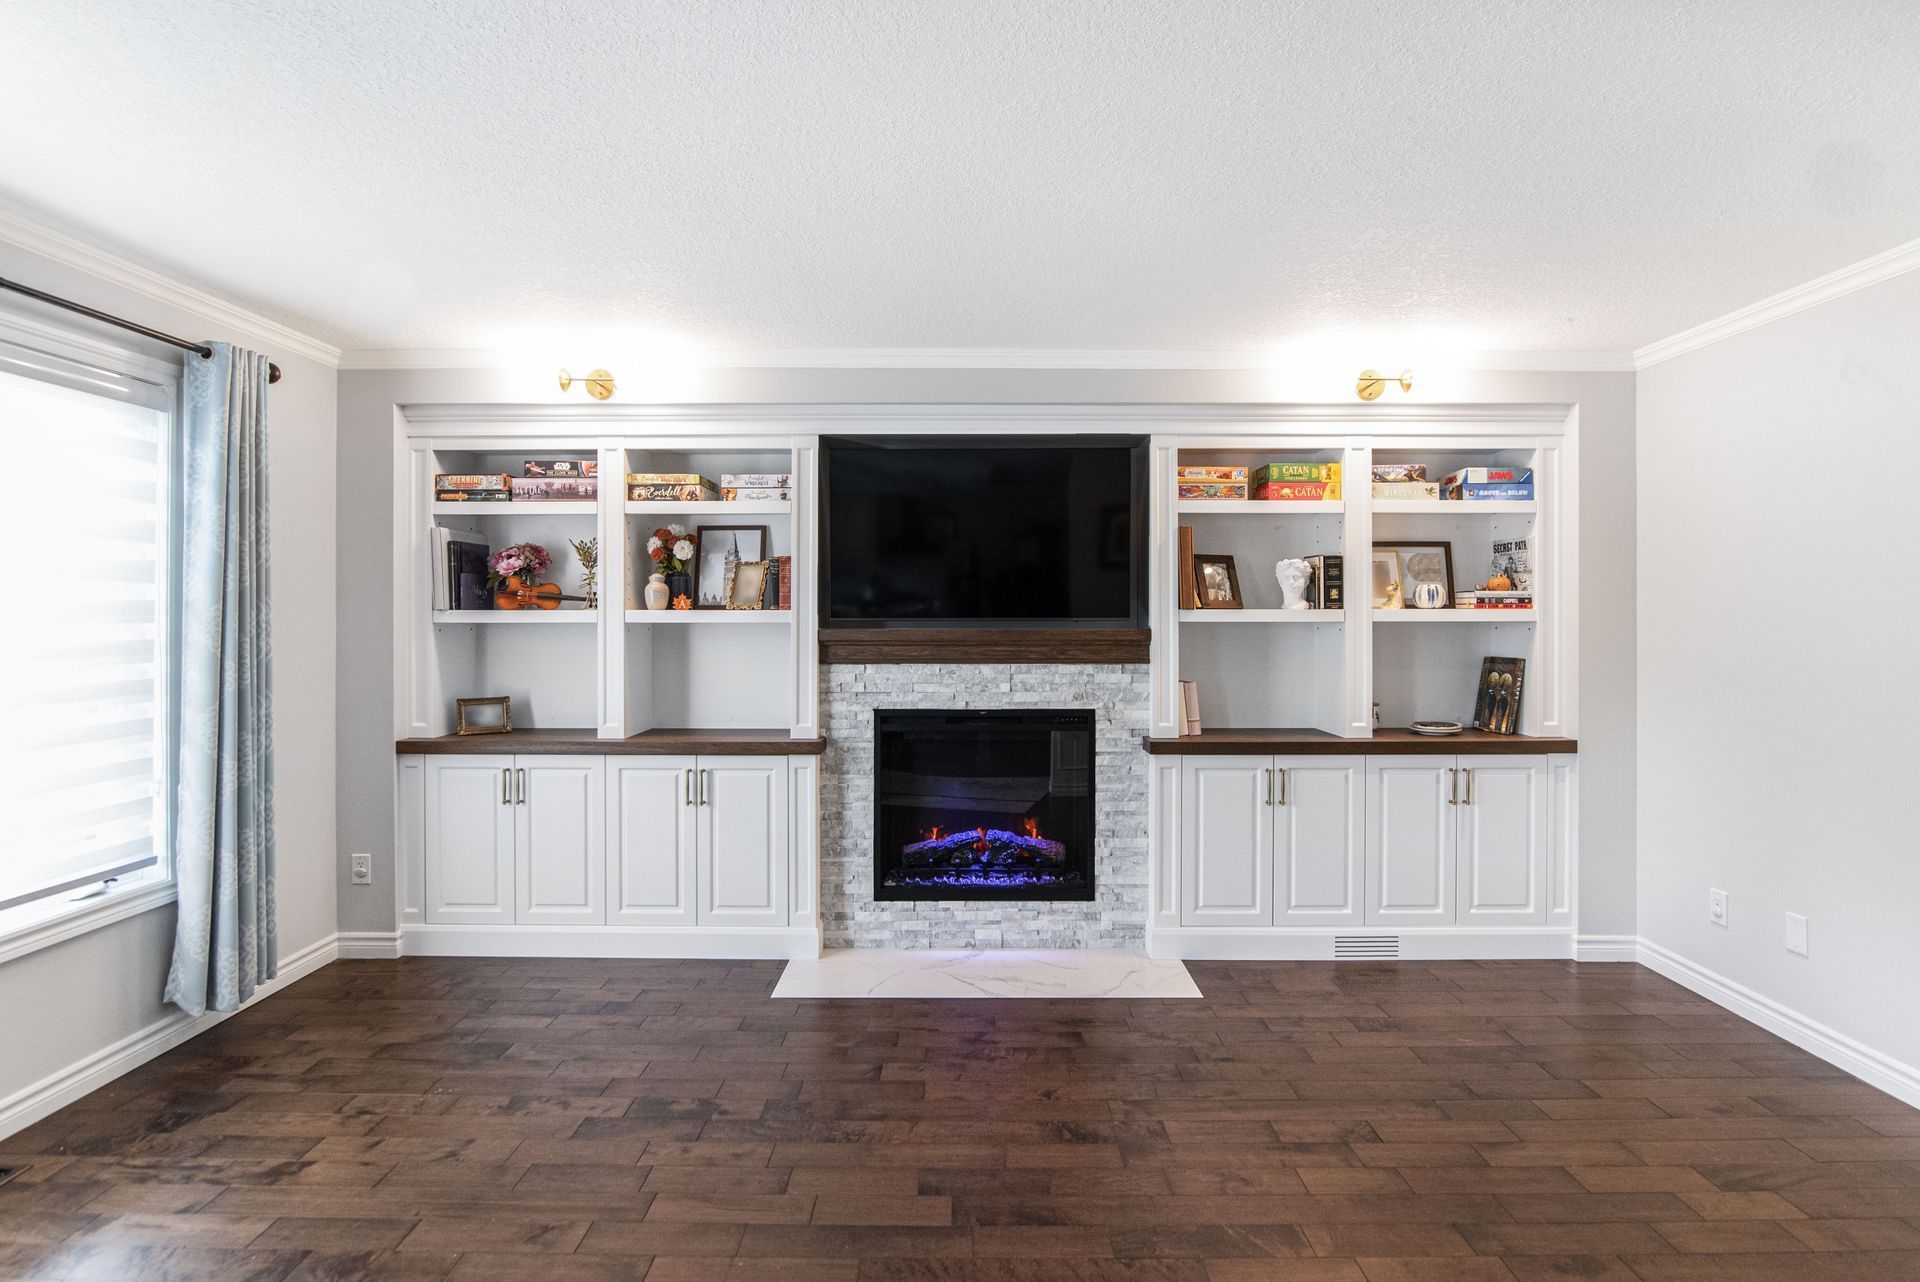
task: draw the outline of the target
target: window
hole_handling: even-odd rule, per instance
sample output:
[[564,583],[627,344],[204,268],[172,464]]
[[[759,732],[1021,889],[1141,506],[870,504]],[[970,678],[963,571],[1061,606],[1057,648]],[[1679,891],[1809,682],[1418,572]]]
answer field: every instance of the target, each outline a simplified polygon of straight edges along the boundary
[[8,483],[0,512],[0,565],[14,595],[0,638],[0,800],[5,806],[7,834],[0,846],[0,910],[65,902],[112,878],[164,868],[170,833],[168,700],[171,396],[169,387],[0,343],[0,429],[6,444]]

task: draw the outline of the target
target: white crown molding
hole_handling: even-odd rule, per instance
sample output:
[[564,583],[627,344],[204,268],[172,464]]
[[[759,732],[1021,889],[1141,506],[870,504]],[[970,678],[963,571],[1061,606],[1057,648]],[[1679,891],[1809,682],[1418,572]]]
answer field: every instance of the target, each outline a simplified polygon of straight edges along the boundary
[[130,260],[100,249],[74,236],[35,221],[9,209],[0,206],[0,241],[200,317],[219,329],[239,334],[274,349],[272,354],[295,354],[333,368],[340,366],[341,349],[285,325]]
[[[689,354],[685,359],[689,367],[709,369],[833,369],[1161,371],[1192,370],[1212,371],[1263,370],[1277,367],[1273,353],[1257,350],[1196,351],[958,348],[876,349],[722,350]],[[445,348],[441,349],[351,349],[341,353],[340,368],[351,370],[458,370],[526,368],[530,362],[525,351]],[[1595,352],[1477,352],[1445,357],[1443,364],[1461,370],[1535,372],[1631,372],[1635,365],[1630,354]]]
[[1633,369],[1641,370],[1862,289],[1920,269],[1920,240],[1914,240],[1819,278],[1761,300],[1703,324],[1634,350]]

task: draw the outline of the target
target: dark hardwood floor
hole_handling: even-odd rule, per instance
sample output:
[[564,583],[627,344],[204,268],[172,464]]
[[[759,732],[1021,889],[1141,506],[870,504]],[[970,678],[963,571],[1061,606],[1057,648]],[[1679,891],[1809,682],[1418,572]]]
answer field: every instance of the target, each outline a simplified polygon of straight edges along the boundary
[[768,999],[779,963],[416,960],[338,963],[0,1145],[0,1165],[27,1168],[0,1188],[0,1277],[146,1279],[866,1279],[1086,1279],[1422,1282],[1571,1278],[1600,1282],[1920,1279],[1920,1114],[1637,966],[1558,963],[1194,964],[1205,1002],[777,1002]]

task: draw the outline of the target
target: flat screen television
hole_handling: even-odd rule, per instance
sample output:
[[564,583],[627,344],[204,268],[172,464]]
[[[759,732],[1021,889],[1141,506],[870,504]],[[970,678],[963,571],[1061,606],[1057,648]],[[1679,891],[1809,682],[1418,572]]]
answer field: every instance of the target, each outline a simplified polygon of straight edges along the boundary
[[987,438],[829,438],[822,441],[821,614],[823,626],[1015,626],[1134,627],[1145,626],[1146,441],[1135,437],[995,437]]

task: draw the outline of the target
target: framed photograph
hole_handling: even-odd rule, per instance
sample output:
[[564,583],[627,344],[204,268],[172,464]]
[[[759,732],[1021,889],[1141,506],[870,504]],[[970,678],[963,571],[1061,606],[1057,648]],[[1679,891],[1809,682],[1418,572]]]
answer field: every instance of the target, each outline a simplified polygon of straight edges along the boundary
[[1374,609],[1400,609],[1404,607],[1403,571],[1400,553],[1396,549],[1376,547],[1372,553],[1371,572],[1371,603]]
[[1200,609],[1241,609],[1243,604],[1234,558],[1228,555],[1196,554],[1193,559],[1195,581]]
[[[1401,606],[1426,608],[1450,608],[1454,601],[1454,580],[1450,541],[1376,541],[1373,546],[1377,552],[1391,550],[1397,552],[1400,558]],[[1437,585],[1440,595],[1437,606],[1425,604],[1432,598],[1432,588],[1422,593],[1422,585]]]
[[733,579],[737,567],[743,562],[764,562],[769,556],[768,526],[723,525],[709,526],[696,527],[697,542],[694,584],[694,607],[702,609],[726,609],[733,597]]
[[463,698],[456,700],[456,735],[461,736],[507,733],[510,729],[510,698],[503,697]]
[[1518,732],[1524,678],[1525,660],[1517,658],[1487,657],[1483,660],[1473,719],[1475,729],[1510,736]]
[[741,561],[735,566],[726,607],[730,610],[761,610],[765,608],[765,597],[771,561]]

